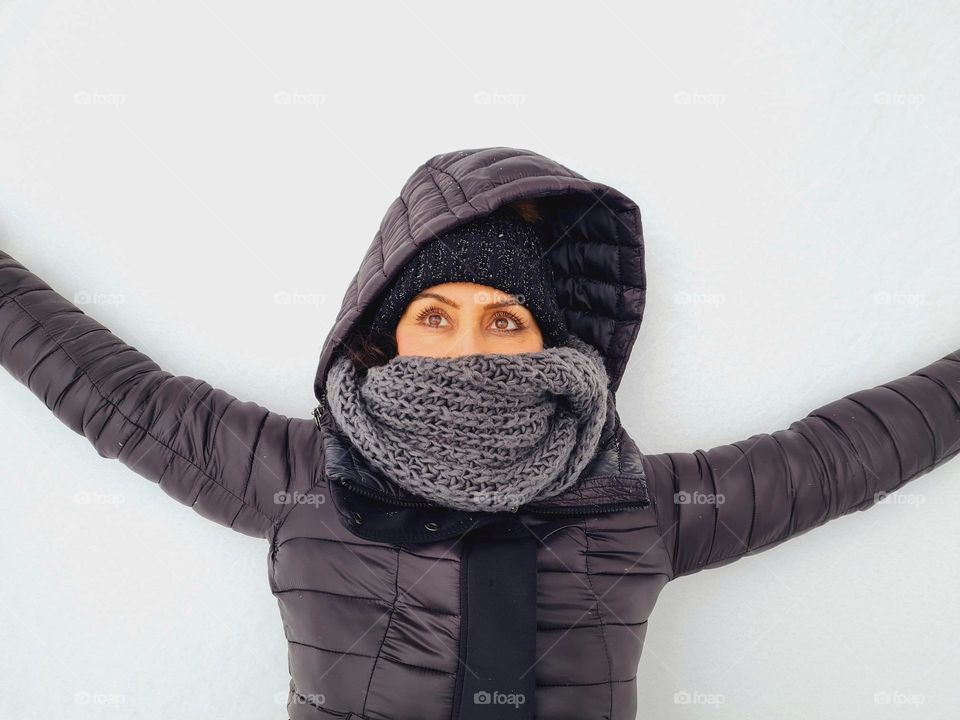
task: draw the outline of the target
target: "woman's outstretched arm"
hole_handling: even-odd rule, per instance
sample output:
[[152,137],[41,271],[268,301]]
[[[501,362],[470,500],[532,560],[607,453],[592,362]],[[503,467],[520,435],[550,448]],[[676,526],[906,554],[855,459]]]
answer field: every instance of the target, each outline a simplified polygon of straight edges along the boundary
[[659,526],[672,561],[674,577],[721,565],[779,543],[844,514],[871,507],[884,496],[953,457],[960,449],[960,350],[906,376],[872,388],[861,390],[816,409],[784,430],[754,435],[747,440],[692,453],[665,453],[644,458],[649,484],[656,497]]
[[298,449],[315,447],[317,431],[312,420],[288,419],[251,402],[242,402],[200,380],[163,371],[152,360],[111,333],[4,252],[0,251],[0,364],[38,396],[61,421],[87,438],[101,456],[117,459],[205,517],[249,535],[267,537],[272,525],[289,509],[296,476],[302,489],[312,486],[313,463],[297,462]]

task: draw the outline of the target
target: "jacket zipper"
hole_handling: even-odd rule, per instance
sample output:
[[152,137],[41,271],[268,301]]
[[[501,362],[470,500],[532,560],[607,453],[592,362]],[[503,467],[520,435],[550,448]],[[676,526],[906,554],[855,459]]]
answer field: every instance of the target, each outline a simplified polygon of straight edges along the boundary
[[564,508],[523,508],[524,512],[541,515],[583,515],[587,514],[620,512],[625,510],[644,507],[648,505],[649,501],[628,501],[620,503],[588,506],[576,506]]
[[380,501],[387,504],[391,504],[409,507],[442,507],[428,501],[412,500],[406,500],[368,489],[353,483],[348,479],[334,475],[334,479],[340,484],[348,489],[357,493]]

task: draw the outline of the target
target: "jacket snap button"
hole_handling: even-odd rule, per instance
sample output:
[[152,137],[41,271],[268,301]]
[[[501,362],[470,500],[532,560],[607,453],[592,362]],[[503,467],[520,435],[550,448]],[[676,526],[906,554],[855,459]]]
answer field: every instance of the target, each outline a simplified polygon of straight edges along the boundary
[[362,523],[362,517],[359,512],[354,512],[353,515],[353,522],[358,525]]
[[430,521],[424,524],[425,529],[430,532],[434,532],[438,531],[440,526],[436,522]]

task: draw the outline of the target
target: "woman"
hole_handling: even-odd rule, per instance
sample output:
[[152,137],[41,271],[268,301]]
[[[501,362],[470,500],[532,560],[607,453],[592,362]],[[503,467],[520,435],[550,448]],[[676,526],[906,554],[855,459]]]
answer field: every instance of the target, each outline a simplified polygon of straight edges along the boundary
[[406,720],[494,718],[631,719],[637,714],[636,672],[647,621],[660,591],[668,581],[770,547],[838,516],[872,506],[878,498],[951,458],[960,447],[960,354],[951,354],[910,375],[823,406],[786,429],[704,451],[643,455],[618,420],[616,392],[643,314],[646,281],[639,210],[626,196],[531,151],[488,147],[437,155],[416,169],[390,208],[347,293],[321,354],[314,389],[320,403],[314,420],[288,419],[189,377],[172,376],[73,306],[9,256],[0,252],[0,360],[64,422],[88,438],[102,456],[115,457],[209,519],[269,541],[269,577],[289,644],[289,716],[295,720],[331,718]]

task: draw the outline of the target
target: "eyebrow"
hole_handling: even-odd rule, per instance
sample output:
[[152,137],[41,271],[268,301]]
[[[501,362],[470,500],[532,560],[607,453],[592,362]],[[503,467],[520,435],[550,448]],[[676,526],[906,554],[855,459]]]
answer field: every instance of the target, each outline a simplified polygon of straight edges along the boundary
[[[454,301],[439,294],[431,291],[423,291],[414,297],[411,302],[424,298],[432,298],[459,309],[460,305]],[[488,303],[484,307],[488,308],[520,305],[514,298]]]

